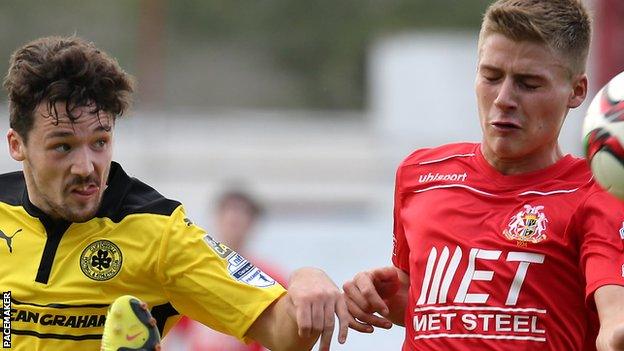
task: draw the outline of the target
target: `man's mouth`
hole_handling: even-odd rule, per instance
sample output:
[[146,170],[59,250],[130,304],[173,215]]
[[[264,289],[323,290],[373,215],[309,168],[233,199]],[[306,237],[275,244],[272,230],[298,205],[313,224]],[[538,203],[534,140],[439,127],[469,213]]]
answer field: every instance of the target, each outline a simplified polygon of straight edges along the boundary
[[71,192],[81,196],[89,196],[93,195],[97,192],[99,188],[97,185],[93,184],[88,184],[90,185],[76,187],[71,190]]
[[522,129],[520,125],[518,123],[507,121],[494,121],[489,124],[492,126],[496,129],[501,130],[511,130]]

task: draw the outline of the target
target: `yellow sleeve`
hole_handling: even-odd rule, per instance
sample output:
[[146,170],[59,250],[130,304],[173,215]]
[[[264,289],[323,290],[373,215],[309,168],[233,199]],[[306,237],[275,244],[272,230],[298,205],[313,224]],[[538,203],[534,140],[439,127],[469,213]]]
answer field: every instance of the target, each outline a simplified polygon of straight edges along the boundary
[[170,224],[163,236],[160,247],[157,271],[164,290],[173,306],[177,311],[214,329],[234,336],[247,342],[244,336],[251,325],[268,306],[286,292],[281,285],[230,248],[213,240],[205,231],[186,218],[183,207],[179,206],[172,215]]

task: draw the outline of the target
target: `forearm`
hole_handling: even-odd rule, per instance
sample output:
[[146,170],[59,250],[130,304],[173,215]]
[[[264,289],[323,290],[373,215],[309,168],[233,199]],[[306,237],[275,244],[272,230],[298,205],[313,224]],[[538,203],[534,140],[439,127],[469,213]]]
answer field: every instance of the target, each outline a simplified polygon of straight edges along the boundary
[[290,312],[294,309],[290,296],[286,294],[279,299],[264,312],[252,326],[248,332],[248,336],[257,341],[267,348],[274,351],[290,351],[311,350],[320,334],[318,333],[305,337],[301,337],[298,332],[298,327],[296,321]]
[[607,285],[600,288],[595,292],[594,297],[600,320],[600,331],[596,343],[598,351],[619,351],[624,350],[624,288],[620,286]]
[[311,350],[320,335],[320,350],[329,350],[335,325],[335,317],[338,316],[339,324],[338,342],[344,343],[347,335],[348,323],[350,316],[343,296],[340,291],[327,275],[321,270],[314,268],[301,268],[293,273],[290,280],[288,293],[280,298],[265,310],[248,331],[248,336],[258,341],[272,350]]

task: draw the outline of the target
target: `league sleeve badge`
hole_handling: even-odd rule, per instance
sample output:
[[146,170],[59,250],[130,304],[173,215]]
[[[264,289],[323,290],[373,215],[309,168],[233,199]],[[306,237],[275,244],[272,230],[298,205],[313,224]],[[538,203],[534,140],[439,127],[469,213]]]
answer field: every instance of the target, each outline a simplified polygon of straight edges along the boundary
[[276,284],[275,280],[265,273],[242,256],[227,246],[213,239],[210,235],[206,234],[204,238],[205,243],[220,257],[225,261],[230,276],[237,281],[253,286],[261,288],[269,287]]

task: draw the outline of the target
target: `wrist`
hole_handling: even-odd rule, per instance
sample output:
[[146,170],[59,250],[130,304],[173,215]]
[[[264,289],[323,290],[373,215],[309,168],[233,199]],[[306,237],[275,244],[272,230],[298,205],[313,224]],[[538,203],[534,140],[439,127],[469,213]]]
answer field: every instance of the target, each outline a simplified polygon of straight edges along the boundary
[[302,267],[298,269],[297,269],[290,274],[289,279],[289,285],[300,277],[303,276],[308,276],[312,274],[315,275],[322,274],[320,275],[325,275],[325,274],[321,269],[314,267]]

